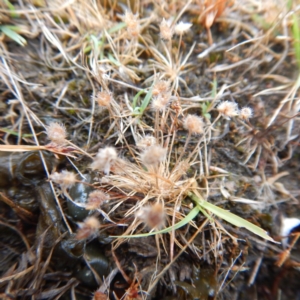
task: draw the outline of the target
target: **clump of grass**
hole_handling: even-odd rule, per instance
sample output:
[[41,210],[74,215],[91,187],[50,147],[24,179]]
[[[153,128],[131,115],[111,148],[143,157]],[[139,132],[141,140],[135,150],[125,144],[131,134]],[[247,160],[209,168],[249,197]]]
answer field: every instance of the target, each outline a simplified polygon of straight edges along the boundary
[[[5,130],[6,137],[13,133],[19,137],[18,142],[35,143],[29,146],[9,145],[8,138],[2,141],[8,144],[0,149],[10,151],[48,151],[60,156],[65,155],[76,172],[51,170],[44,164],[50,181],[59,184],[64,195],[82,209],[86,208],[88,217],[79,223],[75,239],[88,243],[104,232],[114,239],[113,251],[132,238],[154,238],[160,263],[169,259],[168,268],[185,251],[192,251],[199,260],[215,261],[220,266],[225,256],[223,246],[227,240],[236,245],[240,235],[222,225],[223,221],[246,229],[267,241],[275,242],[258,224],[227,211],[235,191],[225,191],[223,183],[235,175],[212,156],[218,142],[228,145],[232,139],[243,149],[246,157],[244,161],[236,160],[244,167],[249,162],[254,172],[259,171],[263,179],[261,185],[262,190],[280,191],[273,183],[282,176],[266,177],[269,162],[273,163],[273,172],[279,175],[278,150],[275,145],[271,126],[279,115],[287,120],[285,145],[298,138],[300,134],[293,134],[293,115],[297,116],[299,105],[296,97],[299,85],[299,79],[282,87],[263,91],[253,97],[292,88],[280,103],[270,119],[264,118],[264,129],[256,129],[258,109],[251,103],[247,103],[245,95],[258,87],[245,81],[253,79],[251,73],[266,62],[266,58],[278,59],[273,72],[282,62],[274,51],[271,30],[258,37],[255,24],[245,24],[235,17],[241,13],[235,6],[233,18],[228,11],[226,18],[220,18],[230,1],[206,1],[204,5],[198,1],[177,1],[159,6],[155,1],[153,14],[149,9],[149,0],[129,7],[110,1],[91,3],[81,0],[58,7],[56,1],[47,3],[45,9],[34,8],[28,14],[28,20],[37,26],[46,66],[58,73],[68,67],[68,76],[83,76],[83,89],[70,93],[74,86],[63,80],[53,91],[53,99],[46,99],[53,118],[58,110],[67,117],[68,136],[64,126],[54,121],[45,126],[25,99],[23,85],[31,87],[17,72],[3,41],[0,41],[1,49],[5,50],[0,69],[6,86],[23,107],[24,114],[17,123],[14,118],[18,110],[11,106],[11,112],[3,120],[10,122],[11,128]],[[210,29],[218,19],[235,28],[231,33],[234,37],[208,46],[204,41],[214,42]],[[77,203],[70,198],[70,188],[79,183],[93,188],[84,203]],[[298,20],[295,13],[293,17],[294,53],[299,64],[299,39]],[[71,235],[76,224],[65,217],[67,213],[56,196],[56,203]],[[51,144],[40,146],[43,141],[35,132],[35,125],[44,126]],[[190,82],[195,69],[201,95],[196,96]],[[22,133],[24,115],[33,134],[29,136]],[[93,172],[93,183],[80,182],[87,172]],[[148,287],[150,291],[165,271],[164,268]],[[140,279],[130,282],[137,296]],[[191,14],[198,9],[201,13],[198,22],[191,18]],[[199,21],[208,29],[206,37],[199,27]],[[222,64],[212,58],[222,51]],[[242,65],[248,66],[243,70],[244,82],[238,76]],[[251,16],[256,8],[244,8]],[[190,39],[193,30],[199,32],[199,36]],[[240,40],[242,35],[246,40],[237,45],[233,41]],[[242,199],[246,203],[256,204],[256,200]],[[193,240],[202,235],[202,245]],[[184,97],[182,92],[191,93],[191,98]],[[12,35],[18,42],[22,42],[20,36]],[[283,28],[288,29],[285,21],[281,19]],[[27,96],[31,100],[31,90]],[[283,53],[287,58],[289,51]]]

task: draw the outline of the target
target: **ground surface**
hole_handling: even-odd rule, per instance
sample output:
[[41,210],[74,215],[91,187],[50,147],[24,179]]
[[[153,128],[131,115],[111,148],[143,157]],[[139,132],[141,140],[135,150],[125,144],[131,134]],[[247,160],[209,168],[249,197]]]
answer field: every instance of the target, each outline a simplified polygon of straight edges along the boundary
[[[0,91],[0,299],[273,299],[300,299],[299,248],[296,235],[282,240],[284,226],[290,218],[299,219],[300,172],[299,155],[299,85],[300,52],[297,25],[299,17],[299,2],[278,3],[274,0],[258,3],[254,1],[129,1],[40,1],[5,1],[0,4],[0,72],[1,76]],[[238,228],[231,218],[215,210],[216,205],[266,230],[272,238],[284,245],[261,238],[264,233]],[[49,131],[56,123],[65,127],[67,136],[59,140]],[[107,198],[91,209],[91,194],[100,190]],[[221,109],[224,102],[233,106],[233,113]],[[245,117],[242,112],[244,107],[251,107],[252,113]],[[194,128],[187,120],[197,115]],[[148,234],[166,228],[166,233]],[[204,206],[201,201],[212,203],[213,207]],[[145,234],[141,237],[127,238],[137,234]],[[196,208],[198,213],[189,218]],[[181,222],[183,226],[171,227]]]

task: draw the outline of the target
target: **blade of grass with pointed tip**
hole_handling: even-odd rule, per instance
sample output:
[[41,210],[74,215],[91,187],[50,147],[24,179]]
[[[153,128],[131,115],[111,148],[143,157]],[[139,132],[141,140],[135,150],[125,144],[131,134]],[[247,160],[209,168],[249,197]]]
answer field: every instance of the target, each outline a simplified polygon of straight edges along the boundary
[[20,35],[15,31],[19,30],[20,29],[16,26],[5,25],[1,26],[0,27],[0,31],[1,31],[7,36],[14,41],[22,46],[25,46],[27,43],[26,39],[25,39]]
[[153,86],[152,86],[147,93],[141,105],[141,116],[149,104],[150,100],[151,100],[152,94]]
[[139,98],[142,93],[145,93],[145,90],[142,90],[140,91],[134,96],[132,104],[132,107],[135,111],[135,109],[137,106],[137,102]]
[[208,202],[198,198],[195,194],[189,192],[188,196],[198,205],[214,214],[220,218],[235,226],[239,227],[243,227],[250,231],[251,232],[263,238],[272,242],[277,243],[277,242],[272,239],[263,229],[244,219],[232,213],[212,204]]
[[200,208],[196,206],[189,212],[189,214],[184,217],[181,221],[177,223],[173,226],[168,227],[162,230],[150,232],[148,233],[132,235],[112,236],[110,237],[119,238],[138,238],[151,236],[153,235],[167,233],[173,231],[171,230],[176,230],[182,227],[187,224],[197,216],[200,210]]
[[[139,91],[135,96],[133,100],[133,109],[134,107],[133,115],[138,116],[142,116],[145,110],[149,104],[150,101],[152,96],[153,84],[147,93],[145,90],[143,90]],[[146,95],[142,102],[140,107],[137,106],[137,102],[139,97],[142,93],[146,93]]]

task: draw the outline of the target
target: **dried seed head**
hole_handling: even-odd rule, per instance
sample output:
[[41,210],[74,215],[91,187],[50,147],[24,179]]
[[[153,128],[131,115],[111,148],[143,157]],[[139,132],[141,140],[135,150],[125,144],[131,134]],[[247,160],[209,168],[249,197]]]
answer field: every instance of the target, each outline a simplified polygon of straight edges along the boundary
[[51,141],[52,142],[59,145],[62,145],[66,143],[66,135],[67,137],[66,129],[63,125],[55,122],[51,122],[46,128],[46,132],[48,137]]
[[182,108],[180,102],[181,101],[175,100],[177,101],[173,101],[170,107],[172,108],[170,109],[173,109],[178,115],[182,113]]
[[223,102],[222,102],[218,105],[217,109],[222,116],[227,119],[229,119],[238,115],[238,107],[236,103],[229,101],[225,101]]
[[109,200],[109,195],[99,190],[94,190],[96,191],[90,192],[88,197],[86,206],[84,207],[88,210],[93,210],[97,209],[107,201]]
[[156,165],[165,160],[166,155],[167,153],[167,149],[162,147],[159,145],[153,145],[144,150],[144,151],[141,155],[141,161],[146,165]]
[[108,107],[109,107],[112,101],[112,97],[111,93],[110,93],[106,91],[100,91],[96,94],[95,99],[96,103],[97,102],[99,106]]
[[181,21],[181,23],[180,21],[177,25],[176,24],[174,29],[175,33],[175,34],[179,35],[183,35],[185,33],[190,29],[192,25],[191,23],[187,23],[186,21],[186,23]]
[[166,92],[162,93],[153,98],[152,103],[152,109],[156,111],[161,111],[165,109],[169,103],[171,98],[171,93],[169,92]]
[[164,208],[160,203],[156,203],[155,205],[142,207],[137,211],[135,215],[137,219],[141,220],[142,222],[146,224],[149,229],[155,229],[153,228],[159,229],[163,228],[165,224],[165,215]]
[[64,170],[60,172],[62,173],[55,172],[49,176],[50,180],[60,185],[63,190],[66,189],[71,188],[75,183],[77,179],[76,180],[76,175],[75,173]]
[[94,294],[92,300],[109,300],[109,296],[102,292],[97,290]]
[[184,120],[184,122],[183,124],[185,129],[189,131],[190,134],[202,134],[204,131],[204,122],[202,118],[198,116],[189,114]]
[[92,162],[91,167],[94,171],[95,169],[101,171],[102,171],[106,174],[109,174],[111,168],[116,161],[117,159],[117,153],[114,147],[107,147],[106,148],[100,149],[97,154],[95,158],[93,164]]
[[155,137],[148,135],[146,135],[146,136],[138,141],[137,146],[143,149],[147,148],[153,145],[156,145],[156,141]]
[[156,96],[160,94],[168,92],[170,88],[170,82],[165,80],[160,80],[158,81],[154,84],[154,86],[152,92],[153,96]]
[[171,26],[171,22],[169,22],[164,19],[163,19],[160,25],[160,35],[162,39],[167,40],[171,40],[173,35],[173,28]]
[[139,23],[138,20],[138,14],[132,14],[132,12],[126,11],[124,18],[124,22],[126,23],[127,29],[128,34],[133,37],[137,37],[139,35],[140,29]]
[[253,116],[253,112],[251,108],[247,107],[245,107],[241,109],[239,116],[242,120],[247,120]]
[[87,217],[83,222],[78,223],[79,228],[76,235],[76,239],[81,240],[87,239],[92,237],[96,235],[98,230],[99,229],[101,224],[97,218],[93,216],[89,216],[91,217]]

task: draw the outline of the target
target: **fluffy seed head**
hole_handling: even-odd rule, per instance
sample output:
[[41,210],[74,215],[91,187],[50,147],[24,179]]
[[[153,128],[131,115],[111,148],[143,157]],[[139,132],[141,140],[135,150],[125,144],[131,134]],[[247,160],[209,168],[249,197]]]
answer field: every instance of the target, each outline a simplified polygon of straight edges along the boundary
[[204,130],[204,123],[202,118],[198,116],[189,114],[184,120],[184,122],[183,124],[185,129],[189,131],[190,134],[202,134]]
[[76,239],[81,240],[87,239],[92,237],[96,235],[97,232],[101,225],[99,221],[96,217],[92,216],[85,218],[84,222],[80,223],[78,223],[79,228],[76,235]]
[[114,147],[106,147],[106,148],[100,149],[97,154],[95,158],[93,164],[92,162],[91,167],[93,170],[97,170],[102,171],[106,174],[109,174],[111,168],[116,161],[117,159],[117,153]]
[[241,109],[240,112],[239,117],[243,120],[247,120],[253,116],[253,112],[251,108],[247,107],[245,107]]
[[60,172],[62,173],[55,172],[48,177],[54,182],[60,185],[62,189],[67,189],[72,187],[75,183],[77,179],[76,178],[76,174],[72,172],[66,171],[68,170],[64,170]]
[[170,82],[165,80],[160,80],[158,81],[154,84],[154,86],[152,92],[153,96],[156,96],[160,94],[168,92],[170,88]]
[[161,111],[165,109],[169,103],[171,98],[171,93],[169,92],[165,92],[160,94],[153,98],[152,103],[152,109],[156,111]]
[[146,224],[149,229],[161,229],[165,224],[165,215],[164,208],[160,203],[156,203],[156,204],[149,206],[142,207],[137,211],[135,215],[137,219],[141,220],[142,222]]
[[143,149],[147,148],[153,145],[156,145],[156,141],[155,137],[148,135],[145,136],[145,137],[138,141],[137,146]]
[[164,19],[163,19],[160,25],[160,35],[162,39],[167,40],[171,40],[173,35],[173,28],[171,26],[170,22],[168,22]]
[[144,150],[144,151],[141,155],[141,161],[146,165],[156,165],[163,161],[164,161],[165,158],[167,153],[167,149],[159,145],[153,145]]
[[97,209],[107,201],[109,200],[109,195],[99,190],[94,190],[96,191],[90,192],[88,197],[86,206],[84,207],[88,210],[93,210]]
[[109,107],[112,101],[112,96],[109,92],[105,91],[100,91],[96,94],[95,99],[96,103],[97,102],[99,106],[108,107]]
[[222,116],[227,119],[229,119],[238,115],[238,107],[236,103],[229,101],[225,101],[223,102],[222,102],[218,105],[217,109]]
[[191,23],[183,22],[182,21],[180,22],[176,25],[175,26],[174,30],[177,35],[181,35],[185,33],[190,29],[192,25]]
[[46,132],[48,137],[51,141],[52,142],[59,145],[62,145],[66,143],[66,136],[67,138],[66,128],[61,124],[55,122],[51,122],[46,128]]
[[127,27],[127,31],[129,35],[133,37],[137,37],[139,35],[140,29],[139,23],[138,20],[138,14],[132,14],[132,12],[126,11],[124,19],[125,24],[126,22]]

